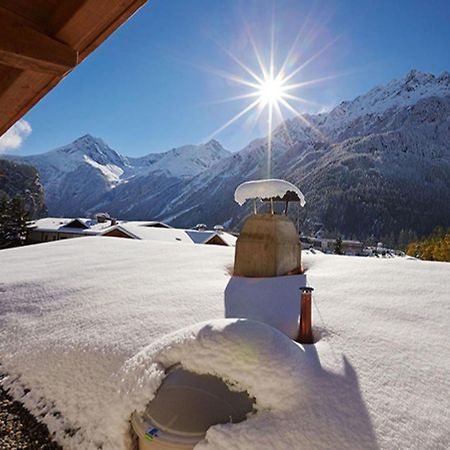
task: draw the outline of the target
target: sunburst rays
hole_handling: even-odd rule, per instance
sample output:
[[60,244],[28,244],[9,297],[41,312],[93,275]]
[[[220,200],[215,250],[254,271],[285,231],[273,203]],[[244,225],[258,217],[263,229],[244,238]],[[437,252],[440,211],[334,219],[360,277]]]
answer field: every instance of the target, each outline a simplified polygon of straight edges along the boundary
[[298,95],[298,91],[305,87],[333,79],[341,75],[331,75],[308,80],[299,81],[296,77],[300,75],[304,69],[331,47],[339,38],[334,39],[322,47],[314,54],[308,58],[301,61],[293,69],[288,70],[289,60],[294,52],[300,38],[298,35],[286,55],[281,65],[277,69],[276,64],[274,27],[271,26],[269,55],[262,54],[247,26],[246,28],[247,34],[257,65],[256,70],[233,53],[219,45],[219,46],[241,70],[245,75],[243,76],[220,70],[211,70],[217,75],[247,89],[247,93],[219,100],[213,103],[229,102],[248,99],[249,103],[212,133],[210,137],[214,137],[247,114],[255,111],[255,118],[252,122],[254,126],[261,118],[264,112],[267,122],[267,177],[271,177],[272,145],[274,123],[281,123],[285,130],[288,139],[291,139],[288,128],[283,124],[286,118],[285,112],[294,116],[319,135],[321,134],[308,119],[305,114],[292,104],[295,103],[320,107],[321,105]]

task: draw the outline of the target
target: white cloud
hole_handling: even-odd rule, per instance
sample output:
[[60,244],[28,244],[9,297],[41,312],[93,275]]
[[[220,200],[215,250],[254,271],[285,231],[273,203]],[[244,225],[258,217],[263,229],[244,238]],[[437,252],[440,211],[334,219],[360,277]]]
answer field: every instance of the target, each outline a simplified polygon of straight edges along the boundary
[[0,154],[3,153],[20,148],[24,140],[31,134],[32,130],[31,125],[25,120],[22,119],[17,122],[5,133],[0,137]]

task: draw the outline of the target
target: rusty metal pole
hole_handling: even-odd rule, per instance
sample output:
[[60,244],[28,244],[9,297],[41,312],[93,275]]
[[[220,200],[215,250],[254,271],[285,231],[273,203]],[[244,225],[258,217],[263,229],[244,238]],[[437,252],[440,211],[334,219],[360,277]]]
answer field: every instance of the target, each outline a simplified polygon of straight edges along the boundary
[[297,340],[297,342],[304,344],[311,344],[314,342],[312,330],[311,310],[312,310],[311,303],[312,305],[312,291],[315,290],[311,287],[301,287],[300,290],[301,294],[300,309],[300,321],[299,334]]

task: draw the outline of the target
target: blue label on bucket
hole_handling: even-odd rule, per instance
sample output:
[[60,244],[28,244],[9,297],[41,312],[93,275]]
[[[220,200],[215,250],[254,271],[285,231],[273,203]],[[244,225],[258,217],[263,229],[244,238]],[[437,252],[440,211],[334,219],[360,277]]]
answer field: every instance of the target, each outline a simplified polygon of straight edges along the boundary
[[149,441],[153,441],[154,437],[158,437],[159,429],[152,427],[148,429],[145,435],[145,439]]

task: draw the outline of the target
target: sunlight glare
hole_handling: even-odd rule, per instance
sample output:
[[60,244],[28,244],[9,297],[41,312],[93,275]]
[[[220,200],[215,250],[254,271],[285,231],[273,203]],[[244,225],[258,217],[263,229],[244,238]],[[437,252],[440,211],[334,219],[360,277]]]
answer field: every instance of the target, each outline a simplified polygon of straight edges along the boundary
[[262,106],[269,104],[273,106],[278,103],[283,96],[283,85],[282,81],[278,77],[274,78],[269,76],[261,83],[258,89],[258,93],[260,102]]
[[247,26],[246,28],[249,39],[252,46],[259,70],[255,70],[239,59],[236,55],[220,46],[231,59],[246,72],[247,78],[222,71],[213,70],[213,72],[224,78],[248,88],[247,93],[219,101],[221,102],[235,100],[256,98],[250,104],[245,107],[212,134],[210,138],[221,132],[246,114],[256,109],[255,123],[259,120],[264,110],[267,115],[267,177],[271,178],[272,141],[274,124],[280,124],[290,141],[289,131],[284,122],[285,118],[282,112],[282,108],[299,119],[303,124],[322,138],[326,139],[307,118],[303,112],[299,111],[291,105],[291,101],[318,106],[315,102],[293,95],[292,91],[298,91],[304,87],[335,78],[340,75],[334,75],[298,82],[293,81],[306,67],[334,44],[337,39],[331,41],[308,59],[300,62],[297,67],[287,71],[287,64],[299,39],[298,35],[281,66],[275,68],[274,26],[272,30],[269,58],[269,63],[265,65],[261,54]]

